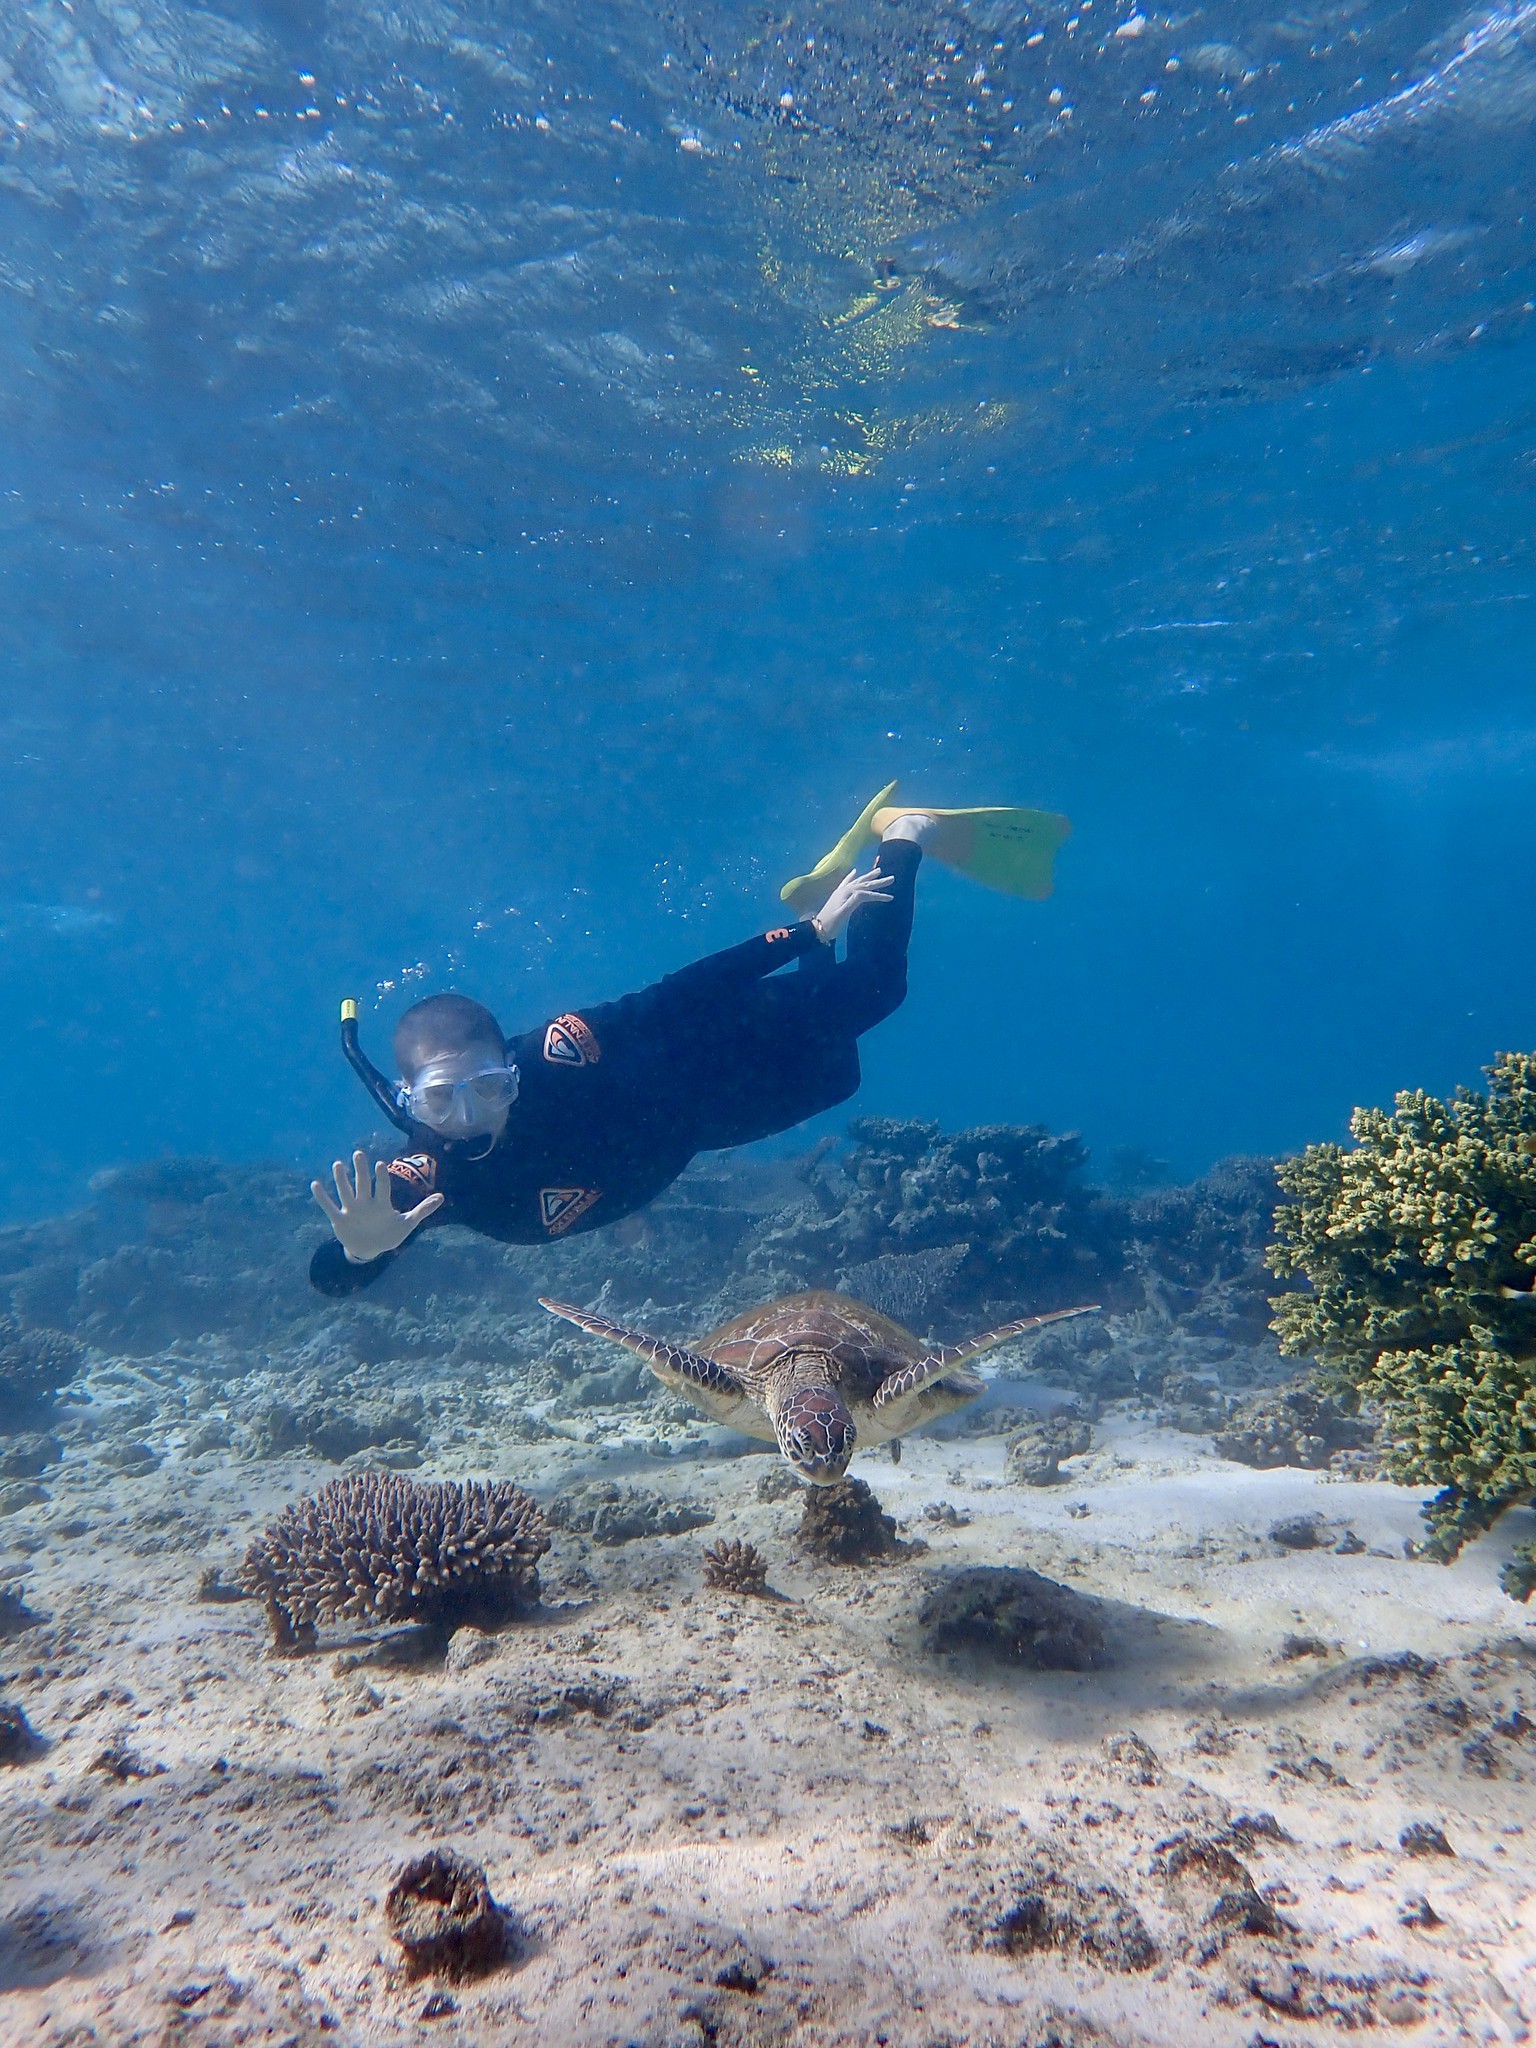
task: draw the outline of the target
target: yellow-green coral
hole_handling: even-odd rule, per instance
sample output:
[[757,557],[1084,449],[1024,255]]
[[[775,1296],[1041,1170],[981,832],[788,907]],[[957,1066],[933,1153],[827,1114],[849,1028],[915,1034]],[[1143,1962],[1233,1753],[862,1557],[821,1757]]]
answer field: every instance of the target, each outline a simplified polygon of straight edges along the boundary
[[[1352,1120],[1353,1148],[1318,1143],[1279,1168],[1280,1187],[1295,1200],[1279,1208],[1269,1266],[1280,1277],[1305,1277],[1312,1289],[1276,1298],[1274,1328],[1289,1356],[1315,1354],[1333,1387],[1380,1404],[1385,1415],[1389,1470],[1400,1482],[1441,1488],[1424,1512],[1431,1531],[1425,1552],[1447,1561],[1508,1508],[1536,1495],[1536,1079],[1536,1054],[1505,1054],[1488,1071],[1489,1093],[1461,1089],[1449,1103],[1415,1090],[1398,1094],[1393,1112],[1358,1110]],[[1523,1601],[1536,1589],[1536,1545],[1525,1545],[1504,1573],[1505,1590]]]

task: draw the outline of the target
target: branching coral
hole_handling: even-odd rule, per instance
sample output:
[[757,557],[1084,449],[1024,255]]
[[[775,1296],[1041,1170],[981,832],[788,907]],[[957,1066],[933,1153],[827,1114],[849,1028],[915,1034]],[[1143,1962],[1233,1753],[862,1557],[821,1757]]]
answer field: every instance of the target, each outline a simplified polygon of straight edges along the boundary
[[[1417,1090],[1397,1095],[1394,1111],[1358,1110],[1352,1120],[1353,1148],[1319,1143],[1280,1167],[1281,1187],[1294,1201],[1279,1208],[1269,1262],[1276,1275],[1310,1280],[1311,1291],[1278,1298],[1274,1328],[1287,1355],[1317,1355],[1323,1384],[1382,1405],[1387,1469],[1398,1481],[1441,1489],[1423,1511],[1430,1530],[1424,1553],[1447,1562],[1510,1507],[1536,1494],[1536,1089],[1536,1054],[1505,1054],[1489,1070],[1488,1094],[1462,1089],[1447,1103]],[[1526,1545],[1504,1575],[1505,1590],[1524,1600],[1536,1586],[1536,1546]]]
[[362,1474],[332,1482],[314,1496],[294,1504],[249,1548],[241,1571],[242,1586],[265,1602],[279,1648],[312,1636],[316,1622],[339,1617],[422,1623],[445,1630],[466,1623],[497,1623],[538,1601],[537,1560],[551,1545],[547,1522],[534,1500],[510,1483],[417,1484],[395,1475]]
[[747,1594],[761,1594],[766,1590],[768,1567],[766,1560],[753,1544],[741,1540],[723,1539],[703,1550],[703,1575],[705,1585],[712,1589]]

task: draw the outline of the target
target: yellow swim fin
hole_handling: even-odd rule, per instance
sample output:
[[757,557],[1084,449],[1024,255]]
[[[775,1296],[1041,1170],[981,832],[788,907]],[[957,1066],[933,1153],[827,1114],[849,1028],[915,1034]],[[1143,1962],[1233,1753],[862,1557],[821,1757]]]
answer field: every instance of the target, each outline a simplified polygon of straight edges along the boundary
[[876,810],[869,824],[877,836],[899,817],[918,810],[938,820],[936,828],[923,840],[924,853],[978,882],[1013,896],[1042,900],[1052,894],[1054,853],[1070,834],[1070,821],[1062,815],[1028,809],[997,807],[946,810],[914,804]]
[[[879,836],[872,822],[895,792],[897,784],[894,780],[873,797],[850,828],[808,874],[794,878],[781,889],[781,900],[800,916],[812,915],[822,907],[833,890]],[[891,810],[888,817],[899,815],[899,811]]]

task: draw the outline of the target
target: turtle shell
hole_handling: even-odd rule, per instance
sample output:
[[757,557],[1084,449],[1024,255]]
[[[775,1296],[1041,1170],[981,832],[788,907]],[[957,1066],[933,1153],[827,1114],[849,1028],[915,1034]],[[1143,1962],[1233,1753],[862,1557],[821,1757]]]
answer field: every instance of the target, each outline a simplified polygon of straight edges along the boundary
[[738,1316],[704,1339],[698,1349],[751,1384],[789,1353],[812,1351],[832,1361],[847,1396],[871,1392],[894,1370],[926,1358],[929,1348],[903,1327],[863,1303],[831,1290],[815,1290],[778,1299]]

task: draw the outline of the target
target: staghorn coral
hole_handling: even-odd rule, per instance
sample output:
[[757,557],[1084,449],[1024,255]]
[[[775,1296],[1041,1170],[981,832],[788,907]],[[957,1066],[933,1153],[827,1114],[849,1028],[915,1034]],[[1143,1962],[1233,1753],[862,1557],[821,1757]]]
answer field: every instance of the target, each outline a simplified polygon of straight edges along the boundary
[[[1316,1144],[1278,1170],[1281,1186],[1294,1200],[1278,1210],[1269,1266],[1281,1278],[1305,1277],[1312,1289],[1276,1300],[1274,1325],[1284,1353],[1317,1356],[1323,1387],[1382,1407],[1384,1463],[1394,1480],[1441,1489],[1423,1511],[1430,1532],[1422,1553],[1444,1561],[1536,1490],[1536,1134],[1536,1054],[1503,1054],[1488,1071],[1488,1093],[1462,1089],[1447,1103],[1418,1090],[1399,1093],[1393,1110],[1361,1109],[1352,1117],[1353,1148]],[[1526,1545],[1504,1573],[1505,1591],[1523,1600],[1536,1588],[1536,1546]]]
[[551,1545],[547,1522],[534,1500],[509,1482],[416,1483],[394,1474],[365,1473],[337,1480],[288,1508],[248,1549],[239,1578],[248,1591],[265,1601],[278,1648],[311,1638],[316,1622],[339,1618],[421,1623],[446,1631],[467,1623],[493,1625],[536,1603],[539,1593],[537,1561]]
[[703,1549],[703,1581],[708,1588],[746,1594],[762,1594],[767,1588],[767,1561],[752,1543],[741,1540],[723,1539]]

